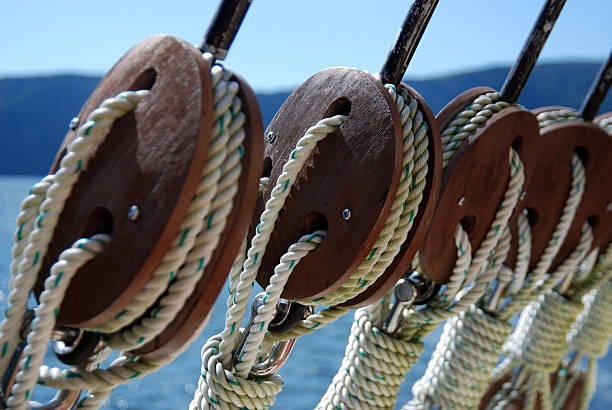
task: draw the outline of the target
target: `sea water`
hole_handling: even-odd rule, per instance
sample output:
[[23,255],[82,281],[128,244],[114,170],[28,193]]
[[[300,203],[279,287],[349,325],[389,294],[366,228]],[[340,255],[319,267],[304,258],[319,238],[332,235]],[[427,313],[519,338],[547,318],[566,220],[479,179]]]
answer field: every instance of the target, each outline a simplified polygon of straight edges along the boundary
[[[273,409],[312,409],[323,395],[342,360],[353,316],[349,313],[334,323],[298,339],[289,359],[280,372],[284,383],[284,389],[278,396]],[[214,308],[210,322],[199,338],[181,355],[174,361],[153,374],[117,387],[103,408],[124,410],[131,409],[170,410],[187,408],[197,384],[201,366],[200,351],[202,346],[210,336],[221,331],[224,323],[226,292],[222,292]],[[6,304],[10,258],[15,222],[20,203],[29,189],[40,178],[28,177],[0,176],[0,305],[3,309]],[[612,402],[612,359],[609,355],[599,362],[597,391],[591,409],[609,409]],[[398,408],[410,398],[410,386],[422,375],[441,332],[441,326],[425,340],[426,349],[419,361],[408,374],[399,395]],[[37,386],[35,398],[42,401],[53,393]],[[58,365],[52,354],[48,352],[45,364]]]

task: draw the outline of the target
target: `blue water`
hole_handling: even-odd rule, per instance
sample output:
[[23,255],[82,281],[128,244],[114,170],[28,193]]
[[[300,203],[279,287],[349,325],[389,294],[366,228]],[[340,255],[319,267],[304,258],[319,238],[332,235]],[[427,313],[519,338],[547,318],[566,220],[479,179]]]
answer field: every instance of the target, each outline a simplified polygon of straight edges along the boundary
[[[286,386],[278,397],[274,409],[312,409],[326,390],[342,359],[352,318],[350,313],[335,323],[299,339],[289,360],[280,372]],[[185,352],[174,361],[157,372],[140,380],[133,381],[117,388],[104,408],[125,410],[132,409],[170,410],[175,409],[186,409],[192,397],[200,372],[200,350],[206,339],[223,328],[226,294],[222,294],[216,305],[210,322],[199,339]],[[37,182],[38,178],[28,177],[0,176],[0,306],[4,306],[8,284],[8,271],[15,221],[21,201],[32,184]],[[597,392],[590,408],[599,410],[609,409],[612,402],[612,359],[609,355],[600,361]],[[425,340],[426,350],[419,362],[407,376],[398,400],[400,406],[410,398],[410,387],[422,373],[440,335],[440,328]],[[41,399],[50,393],[36,390]],[[48,365],[54,365],[53,357],[49,357]]]

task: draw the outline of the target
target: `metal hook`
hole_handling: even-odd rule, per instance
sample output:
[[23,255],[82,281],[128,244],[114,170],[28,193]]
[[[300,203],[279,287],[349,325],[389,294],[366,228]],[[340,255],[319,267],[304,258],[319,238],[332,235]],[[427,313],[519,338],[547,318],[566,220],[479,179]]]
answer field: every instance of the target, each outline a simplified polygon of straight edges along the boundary
[[382,330],[390,336],[395,336],[401,328],[402,311],[414,305],[421,305],[426,303],[439,293],[440,286],[411,266],[400,280],[396,284],[393,290],[394,300],[390,311],[383,325]]
[[[34,311],[30,309],[24,315],[22,325],[20,331],[20,341],[14,352],[6,372],[2,377],[2,384],[0,392],[0,401],[4,409],[7,407],[6,401],[10,395],[10,391],[15,381],[15,377],[19,370],[19,365],[23,356],[24,350],[27,345],[27,336],[31,328],[31,324],[35,316]],[[80,397],[82,390],[60,390],[53,399],[48,402],[43,404],[32,401],[28,404],[28,409],[35,410],[63,410],[72,409],[77,403]],[[80,329],[74,329],[59,327],[52,332],[52,340],[56,343],[61,343],[67,353],[71,353],[78,348],[79,342],[83,341],[83,335],[91,332],[85,332]],[[95,348],[89,350],[89,355],[81,361],[78,367],[88,370],[93,369],[95,363],[104,353],[106,346],[98,337]]]
[[[287,332],[292,329],[306,316],[314,311],[313,306],[305,306],[298,303],[289,301],[281,298],[277,304],[275,314],[268,328],[275,331],[283,333]],[[255,378],[262,378],[270,376],[276,373],[284,364],[288,358],[293,348],[296,339],[293,338],[283,341],[276,342],[272,350],[266,359],[260,363],[254,364],[249,373],[249,376]],[[251,308],[251,315],[249,321],[244,329],[238,342],[237,347],[233,355],[234,363],[238,362],[257,313],[259,307],[263,305],[263,301],[265,296],[265,292],[261,292],[254,298]]]
[[402,311],[411,306],[417,298],[417,289],[408,279],[409,274],[405,274],[396,284],[393,289],[394,299],[390,312],[386,319],[382,329],[383,331],[391,336],[396,334],[400,327]]

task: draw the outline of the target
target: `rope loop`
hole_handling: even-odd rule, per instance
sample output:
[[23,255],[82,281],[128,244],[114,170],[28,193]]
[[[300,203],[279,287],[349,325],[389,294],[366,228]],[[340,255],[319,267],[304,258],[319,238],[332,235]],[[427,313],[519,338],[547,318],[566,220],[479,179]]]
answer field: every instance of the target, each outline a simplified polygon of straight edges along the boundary
[[263,380],[254,381],[236,376],[233,372],[226,370],[220,361],[219,350],[221,335],[215,335],[208,340],[202,349],[202,364],[200,381],[195,393],[194,398],[190,404],[189,410],[209,408],[241,408],[262,410],[272,406],[278,393],[282,390],[283,384],[279,376],[275,375]]

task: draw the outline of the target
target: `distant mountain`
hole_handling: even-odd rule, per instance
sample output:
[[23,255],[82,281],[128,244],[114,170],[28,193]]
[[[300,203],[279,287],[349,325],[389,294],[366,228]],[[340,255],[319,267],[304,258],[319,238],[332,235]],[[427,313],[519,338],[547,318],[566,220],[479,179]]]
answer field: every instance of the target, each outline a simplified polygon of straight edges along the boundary
[[[41,175],[47,172],[56,151],[66,132],[69,121],[77,113],[99,81],[100,77],[73,76],[64,75],[47,77],[0,79],[0,141],[2,145],[0,152],[0,174],[25,175]],[[597,63],[561,63],[539,65],[534,70],[518,102],[529,108],[547,105],[560,105],[578,108],[599,67]],[[466,89],[483,84],[499,90],[509,69],[505,67],[418,81],[405,80],[427,100],[434,113],[438,112],[447,102]],[[270,94],[260,93],[258,97],[264,122],[267,125],[291,91]],[[612,111],[612,97],[608,97],[602,107],[601,112]]]

